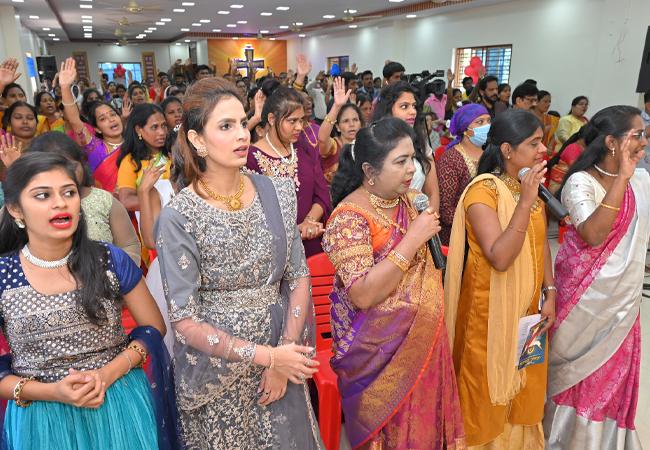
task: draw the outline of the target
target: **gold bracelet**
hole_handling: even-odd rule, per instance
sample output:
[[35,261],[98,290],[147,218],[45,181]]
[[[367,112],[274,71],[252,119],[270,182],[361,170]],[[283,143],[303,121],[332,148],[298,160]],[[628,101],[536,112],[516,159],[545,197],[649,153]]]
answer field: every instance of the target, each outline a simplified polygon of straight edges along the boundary
[[337,120],[333,120],[331,119],[326,115],[324,120],[328,122],[329,123],[334,126],[337,122]]
[[35,380],[35,378],[30,376],[31,377],[22,378],[17,384],[14,389],[14,398],[15,404],[19,407],[25,407],[30,405],[34,401],[30,401],[22,402],[20,399],[20,395],[25,384],[30,381]]
[[620,206],[619,208],[607,205],[601,202],[599,204],[601,207],[615,211],[620,211]]
[[314,218],[314,217],[310,215],[306,215],[306,218],[310,219],[315,222],[318,222],[318,220]]
[[62,104],[65,107],[71,107],[76,106],[76,103],[74,102],[71,104],[67,104],[62,101],[61,105]]
[[134,350],[140,354],[142,358],[141,362],[136,366],[133,368],[138,368],[143,366],[146,362],[148,355],[146,351],[142,348],[136,345],[137,344],[132,344],[127,347],[127,349],[131,349]]
[[270,358],[270,364],[268,368],[269,370],[273,370],[274,368],[274,356],[273,349],[270,345],[266,346],[268,347]]
[[294,82],[293,85],[293,87],[299,90],[303,90],[304,87],[305,86],[296,82]]
[[386,258],[388,259],[400,268],[404,273],[408,272],[410,266],[410,262],[403,256],[395,251],[396,250],[391,250]]
[[[526,233],[526,230],[518,229],[517,227],[517,231],[522,233]],[[510,229],[514,229],[513,226],[509,226]]]

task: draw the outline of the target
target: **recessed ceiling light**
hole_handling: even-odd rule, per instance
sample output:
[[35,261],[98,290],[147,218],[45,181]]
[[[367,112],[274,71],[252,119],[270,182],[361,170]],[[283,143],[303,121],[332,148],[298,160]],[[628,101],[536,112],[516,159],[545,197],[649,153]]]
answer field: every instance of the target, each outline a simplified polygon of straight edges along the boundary
[[161,26],[165,25],[165,22],[155,22],[155,24]]
[[210,19],[202,19],[201,18],[200,23],[210,23]]
[[276,8],[276,10],[285,11],[291,9],[288,7],[284,6],[280,6]]
[[349,28],[357,28],[357,25],[349,25]]
[[84,23],[92,23],[92,20],[88,19],[85,19],[81,21]]
[[324,15],[323,18],[327,19],[331,19],[335,18],[335,15]]
[[191,42],[191,40],[187,39],[184,41],[187,43]]
[[299,37],[305,37],[305,34],[299,34]]
[[186,32],[190,31],[190,29],[188,28],[181,28],[181,31]]
[[48,34],[49,37],[53,37],[57,35],[54,34]]
[[[181,9],[180,8],[176,9],[173,9],[173,13],[174,12],[180,13],[185,12],[185,9]],[[180,43],[177,43],[177,45],[180,45]]]
[[173,20],[170,18],[161,18],[161,21],[164,22],[170,22]]
[[241,24],[247,24],[247,21],[239,21],[236,23]]
[[179,46],[182,44],[180,43],[176,43],[174,44]]
[[81,3],[80,8],[87,9],[92,9],[92,5],[86,5],[82,4]]
[[350,14],[354,14],[357,13],[357,10],[351,9],[350,9],[346,11]]
[[155,27],[150,27],[147,29],[152,30],[157,30],[157,28]]
[[[94,27],[91,25],[83,25],[83,28],[86,29],[91,29]],[[50,28],[46,29],[49,30],[49,29]]]
[[144,36],[136,36],[136,39],[144,39]]
[[87,33],[83,35],[86,37],[92,37],[92,34],[91,33]]
[[86,15],[82,15],[81,18],[84,19],[92,19],[92,16]]
[[59,41],[59,38],[54,38],[51,40],[55,41]]
[[235,4],[231,5],[230,6],[230,7],[235,9],[239,9],[243,8],[243,5]]
[[236,27],[238,25],[234,24],[228,24],[227,27],[232,28]]
[[218,11],[218,14],[226,15],[230,13],[229,11]]
[[395,3],[399,2],[403,2],[405,0],[389,0],[389,2],[397,2]]
[[269,12],[263,12],[259,15],[264,16],[270,16],[273,14]]
[[32,15],[28,17],[31,19],[39,19],[39,16]]
[[11,0],[14,2],[21,2],[21,3],[25,1],[23,0]]
[[415,18],[418,16],[414,14],[410,14],[405,16],[407,17],[405,18]]
[[261,30],[260,33],[262,34],[266,34],[270,32],[267,30]]
[[275,38],[269,38],[269,40],[274,41],[277,39]]
[[192,23],[192,26],[198,27],[201,26],[201,23]]
[[41,30],[46,31],[50,31],[50,28],[44,28]]
[[295,25],[301,26],[304,24],[301,22],[296,22]]
[[183,1],[182,6],[193,6],[196,4],[192,2],[184,2]]
[[148,33],[152,33],[154,32],[150,30],[146,30],[143,32]]
[[284,25],[282,26],[278,27],[281,29],[287,29],[290,27],[285,25]]
[[231,39],[235,40],[238,40],[238,37],[234,37]]
[[221,29],[213,29],[212,32],[217,32],[215,33],[221,32]]

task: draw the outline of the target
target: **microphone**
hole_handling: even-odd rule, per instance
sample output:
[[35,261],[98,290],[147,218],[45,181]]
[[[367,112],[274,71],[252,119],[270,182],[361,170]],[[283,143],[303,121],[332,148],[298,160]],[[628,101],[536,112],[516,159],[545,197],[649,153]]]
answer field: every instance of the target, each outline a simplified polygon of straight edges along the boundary
[[[569,218],[569,214],[565,207],[556,199],[544,185],[540,183],[538,190],[538,195],[541,199],[547,206],[550,210],[559,220],[561,225],[564,225]],[[518,171],[518,176],[520,181],[526,173],[531,169],[526,167]]]
[[[436,269],[441,270],[445,268],[447,259],[443,253],[441,247],[441,242],[439,237],[436,233],[428,242],[428,246],[432,256]],[[414,205],[420,215],[429,205],[429,198],[424,194],[417,194],[414,199]]]

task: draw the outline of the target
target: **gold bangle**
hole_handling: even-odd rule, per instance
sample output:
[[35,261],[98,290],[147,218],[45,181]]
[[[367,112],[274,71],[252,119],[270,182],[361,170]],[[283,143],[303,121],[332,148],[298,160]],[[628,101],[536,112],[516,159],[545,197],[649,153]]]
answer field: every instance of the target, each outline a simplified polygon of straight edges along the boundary
[[127,349],[131,349],[134,350],[140,354],[142,359],[140,363],[136,366],[133,368],[138,368],[143,366],[146,362],[148,355],[146,351],[142,348],[136,345],[137,344],[132,344],[127,347]]
[[303,90],[304,87],[305,86],[296,82],[294,82],[293,85],[293,87],[299,90]]
[[315,222],[318,222],[318,220],[314,218],[314,217],[310,215],[306,215],[306,218],[308,218]]
[[74,102],[70,104],[67,104],[62,101],[62,105],[65,107],[71,107],[76,106],[76,103]]
[[601,207],[615,211],[620,211],[620,206],[619,208],[607,205],[601,202],[599,204]]
[[[517,227],[517,231],[522,233],[526,233],[526,230],[518,229]],[[514,229],[513,226],[509,226],[510,229]]]
[[25,407],[30,405],[34,401],[30,401],[22,402],[20,399],[20,395],[25,384],[30,381],[35,380],[35,378],[30,376],[31,377],[22,378],[17,384],[14,389],[14,398],[15,404],[19,407]]
[[395,251],[396,250],[391,250],[386,258],[388,259],[400,268],[404,273],[408,272],[410,266],[410,262],[403,256]]
[[333,120],[331,119],[326,115],[324,120],[328,122],[329,123],[334,126],[337,122],[337,120]]
[[268,347],[270,358],[270,364],[268,368],[269,370],[273,370],[274,368],[274,356],[273,349],[270,345],[266,346]]

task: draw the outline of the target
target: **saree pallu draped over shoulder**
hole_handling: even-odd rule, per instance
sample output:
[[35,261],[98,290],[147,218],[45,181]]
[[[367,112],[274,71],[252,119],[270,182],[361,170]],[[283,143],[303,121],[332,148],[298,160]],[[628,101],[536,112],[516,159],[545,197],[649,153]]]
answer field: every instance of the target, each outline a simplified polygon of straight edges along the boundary
[[[338,377],[338,384],[348,437],[353,448],[374,449],[442,448],[445,443],[447,449],[466,449],[457,390],[443,316],[441,272],[435,268],[426,245],[420,249],[397,287],[386,299],[366,310],[357,309],[348,296],[350,286],[386,257],[402,240],[402,233],[394,226],[389,227],[378,224],[375,215],[352,203],[341,203],[331,216],[324,239],[324,248],[337,271],[331,298],[332,305],[331,314],[334,356],[330,362]],[[404,229],[417,214],[411,200],[417,192],[411,191],[400,203],[393,220]]]

